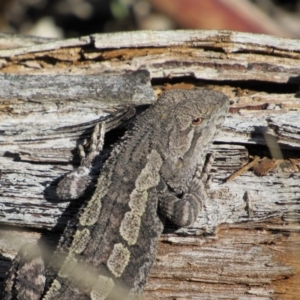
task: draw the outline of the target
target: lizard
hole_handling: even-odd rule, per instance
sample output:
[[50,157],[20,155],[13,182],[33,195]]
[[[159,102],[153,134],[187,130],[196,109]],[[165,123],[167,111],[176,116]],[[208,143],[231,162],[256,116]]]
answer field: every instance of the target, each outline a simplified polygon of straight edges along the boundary
[[[200,212],[206,193],[205,181],[207,177],[202,174],[209,147],[222,126],[228,109],[228,98],[223,93],[204,89],[172,90],[164,92],[153,105],[137,117],[132,126],[112,149],[110,155],[104,163],[93,194],[83,206],[75,219],[68,224],[62,235],[53,259],[45,270],[39,256],[39,252],[34,246],[26,245],[21,249],[7,275],[4,299],[59,299],[63,300],[72,299],[137,299],[142,293],[155,258],[158,240],[163,231],[166,218],[180,227],[193,224]],[[100,123],[94,129],[88,154],[79,146],[81,165],[66,175],[58,184],[57,193],[61,199],[74,199],[83,194],[91,179],[90,175],[93,161],[102,149],[104,141],[105,123]]]

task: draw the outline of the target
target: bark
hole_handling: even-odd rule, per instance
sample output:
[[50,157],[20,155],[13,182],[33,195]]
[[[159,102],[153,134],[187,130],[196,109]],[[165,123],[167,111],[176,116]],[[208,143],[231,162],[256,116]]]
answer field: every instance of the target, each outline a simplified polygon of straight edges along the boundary
[[[300,204],[299,171],[300,127],[298,86],[300,82],[300,41],[269,36],[223,31],[169,31],[165,32],[138,32],[94,35],[68,40],[46,40],[25,38],[22,48],[22,37],[1,35],[0,75],[0,162],[2,173],[0,180],[1,211],[0,246],[4,257],[12,258],[21,244],[28,241],[57,239],[67,220],[76,213],[81,202],[59,202],[55,194],[55,186],[59,178],[78,164],[76,146],[89,136],[94,125],[100,120],[108,121],[108,130],[117,126],[133,113],[127,106],[149,105],[154,99],[152,87],[157,94],[166,89],[204,87],[222,91],[230,97],[231,105],[227,119],[211,150],[216,154],[211,181],[208,191],[209,196],[197,221],[191,228],[175,231],[167,228],[159,243],[157,258],[145,291],[145,299],[296,299],[300,293],[300,262],[298,255],[300,248]],[[229,176],[253,159],[257,155],[259,163],[229,181]],[[2,276],[9,263],[4,258],[0,270]],[[136,70],[146,70],[150,73],[152,88],[146,71]],[[18,231],[19,226],[32,229]]]

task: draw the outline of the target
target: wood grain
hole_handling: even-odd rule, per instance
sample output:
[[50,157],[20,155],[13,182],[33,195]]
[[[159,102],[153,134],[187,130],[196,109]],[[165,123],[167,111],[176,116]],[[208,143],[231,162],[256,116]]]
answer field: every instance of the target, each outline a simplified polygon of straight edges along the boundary
[[[150,96],[142,97],[137,101],[123,98],[113,98],[111,104],[99,101],[88,93],[74,100],[75,91],[68,99],[68,89],[56,88],[57,96],[51,95],[48,76],[65,76],[64,83],[72,82],[72,76],[77,75],[88,80],[88,76],[120,75],[143,69],[148,69],[156,95],[166,89],[204,87],[224,92],[230,99],[231,105],[228,117],[211,150],[216,152],[209,192],[209,198],[204,204],[204,210],[193,227],[175,232],[168,228],[160,241],[157,259],[145,292],[145,299],[296,299],[300,293],[299,243],[300,199],[299,177],[300,121],[299,115],[300,103],[298,89],[300,81],[300,40],[225,31],[182,31],[150,32],[146,31],[87,36],[68,40],[27,40],[21,48],[22,37],[1,36],[0,69],[4,79],[16,84],[7,74],[27,75],[38,75],[37,83],[42,82],[43,92],[39,98],[21,96],[31,90],[25,86],[16,88],[17,94],[12,94],[10,90],[1,89],[0,112],[0,163],[1,167],[0,190],[1,207],[0,212],[0,248],[3,256],[12,258],[23,241],[45,239],[50,235],[46,229],[53,229],[53,239],[57,238],[66,221],[75,213],[80,203],[57,202],[54,192],[57,179],[77,165],[76,147],[89,133],[99,118],[110,116],[121,105],[135,105],[149,104],[154,100]],[[230,175],[252,160],[255,155],[272,158],[277,166],[264,176],[257,176],[251,169],[229,182],[225,182]],[[33,237],[29,239],[28,230],[19,232],[3,224],[31,228]],[[1,277],[9,262],[5,258],[0,264]],[[94,83],[91,94],[96,90],[98,83]],[[8,236],[19,242],[8,242]]]

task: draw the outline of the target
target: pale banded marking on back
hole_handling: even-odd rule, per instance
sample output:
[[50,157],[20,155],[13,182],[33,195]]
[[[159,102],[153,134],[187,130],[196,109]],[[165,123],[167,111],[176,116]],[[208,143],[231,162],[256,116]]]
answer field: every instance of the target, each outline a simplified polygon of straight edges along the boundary
[[145,166],[137,178],[135,184],[135,188],[130,195],[129,206],[131,210],[125,214],[124,218],[121,223],[120,228],[120,233],[123,238],[127,241],[130,246],[136,244],[140,230],[141,218],[146,208],[148,196],[147,190],[151,188],[156,186],[159,182],[160,178],[159,171],[163,162],[161,157],[156,150],[152,150],[150,154],[148,154],[147,158],[147,162]]
[[129,211],[131,212],[126,212],[121,224],[120,231],[121,236],[127,241],[129,245],[134,245],[136,242],[138,238],[141,220],[141,217],[133,212]]
[[135,184],[136,189],[139,191],[143,191],[147,190],[152,187],[156,186],[159,182],[160,177],[158,173],[161,167],[162,163],[162,159],[158,152],[156,150],[152,150],[150,154],[147,155],[147,162],[145,166],[142,170],[140,174],[137,178]]
[[45,296],[44,298],[43,296],[43,300],[50,300],[55,299],[61,288],[61,285],[57,279],[55,279],[51,285],[50,289],[48,291]]
[[92,300],[105,300],[108,296],[114,287],[115,285],[114,281],[111,278],[101,275],[100,274],[96,283],[93,287],[90,294]]
[[99,217],[101,208],[101,201],[102,197],[106,195],[108,188],[111,183],[112,172],[113,170],[112,169],[105,175],[100,176],[97,183],[97,187],[93,195],[93,196],[84,209],[79,219],[79,223],[84,226],[89,226],[94,225],[97,221]]
[[64,260],[63,264],[58,273],[58,274],[61,278],[65,278],[70,277],[70,276],[77,265],[78,261],[77,260],[72,253],[69,253],[65,260]]
[[148,197],[148,193],[147,190],[143,191],[139,191],[136,189],[134,189],[130,195],[129,207],[131,208],[131,211],[139,216],[142,216],[145,210]]
[[115,277],[120,277],[124,271],[129,261],[130,257],[130,251],[125,246],[120,243],[116,243],[118,244],[115,244],[111,254],[107,261],[107,266],[112,273]]
[[77,230],[74,235],[71,247],[69,249],[70,252],[78,254],[82,253],[82,252],[86,247],[87,243],[90,241],[91,237],[89,229],[85,228],[81,230]]
[[[58,276],[62,278],[66,278],[70,277],[71,278],[75,278],[77,274],[75,274],[78,270],[78,261],[75,257],[74,254],[80,254],[85,248],[87,244],[90,239],[90,231],[86,228],[82,229],[84,230],[77,230],[74,236],[74,238],[71,245],[69,254],[67,256],[63,262],[63,263],[58,273]],[[50,291],[52,289],[52,285],[51,287]]]
[[101,196],[96,194],[93,194],[98,196],[94,196],[93,197],[88,203],[84,210],[79,219],[79,223],[84,226],[89,226],[94,225],[97,221],[100,213],[101,207],[101,197],[98,197]]

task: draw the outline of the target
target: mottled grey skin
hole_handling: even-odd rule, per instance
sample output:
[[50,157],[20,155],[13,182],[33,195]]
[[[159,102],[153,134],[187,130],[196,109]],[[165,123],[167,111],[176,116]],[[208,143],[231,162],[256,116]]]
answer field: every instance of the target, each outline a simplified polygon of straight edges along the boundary
[[[46,272],[47,281],[43,299],[124,299],[128,293],[130,298],[142,293],[144,287],[155,258],[157,243],[163,229],[162,217],[166,216],[179,226],[187,226],[192,224],[198,216],[205,193],[203,178],[196,172],[204,163],[208,148],[224,121],[229,103],[227,98],[224,94],[208,90],[173,90],[165,93],[147,110],[137,118],[133,127],[114,148],[99,177],[96,189],[92,197],[85,205],[73,223],[67,227],[61,238],[60,244],[51,265]],[[58,194],[63,198],[75,198],[80,195],[89,182],[90,163],[102,145],[103,126],[95,129],[92,140],[92,148],[88,156],[84,158],[81,166],[65,177],[58,187]]]

